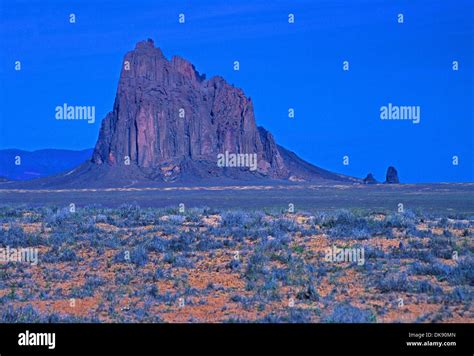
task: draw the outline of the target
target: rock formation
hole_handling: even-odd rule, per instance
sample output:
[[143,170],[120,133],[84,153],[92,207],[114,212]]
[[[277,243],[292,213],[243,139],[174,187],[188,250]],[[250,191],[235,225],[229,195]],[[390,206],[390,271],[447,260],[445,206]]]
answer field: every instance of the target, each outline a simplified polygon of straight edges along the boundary
[[[91,162],[97,165],[107,165],[112,168],[128,165],[137,166],[144,175],[155,180],[169,181],[222,176],[234,178],[264,177],[273,179],[304,180],[321,179],[352,180],[348,177],[322,170],[303,161],[286,150],[282,153],[270,132],[256,126],[252,100],[244,95],[243,91],[229,84],[221,76],[206,80],[204,75],[200,75],[191,63],[179,57],[168,60],[150,39],[138,43],[135,49],[125,55],[113,110],[104,119]],[[253,173],[244,168],[216,167],[217,156],[226,152],[237,154],[255,154],[257,158],[257,168]]]
[[378,182],[374,177],[372,173],[368,173],[368,175],[363,179],[363,183],[366,184],[377,184]]
[[387,170],[385,184],[399,184],[398,172],[397,171],[394,166],[390,166]]

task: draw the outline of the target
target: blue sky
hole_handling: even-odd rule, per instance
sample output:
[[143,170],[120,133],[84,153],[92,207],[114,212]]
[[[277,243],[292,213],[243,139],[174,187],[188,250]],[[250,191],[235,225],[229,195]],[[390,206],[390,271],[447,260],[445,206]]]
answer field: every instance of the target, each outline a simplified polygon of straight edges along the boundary
[[[278,142],[312,163],[327,169],[360,177],[372,171],[377,179],[382,180],[388,165],[396,165],[402,182],[474,181],[473,143],[474,131],[474,75],[473,66],[474,44],[474,3],[470,1],[421,0],[399,1],[334,1],[183,1],[10,1],[0,0],[0,148],[18,148],[30,150],[45,148],[83,149],[95,146],[102,118],[112,108],[123,56],[140,40],[152,38],[168,58],[179,55],[191,61],[199,72],[211,76],[220,75],[252,97],[257,123],[272,132]],[[63,104],[95,106],[97,119],[94,125],[81,121],[55,121],[55,107]],[[380,120],[380,107],[387,104],[420,106],[421,122]],[[178,13],[185,13],[186,24],[178,24]],[[288,13],[295,13],[295,24],[287,24]],[[233,71],[233,60],[240,60],[240,72]],[[295,119],[288,119],[289,107],[295,108]],[[76,24],[69,24],[69,13],[76,14]],[[452,60],[459,61],[459,71],[452,71]],[[21,60],[22,71],[14,71],[14,63]],[[342,71],[342,63],[349,60],[350,71]],[[452,166],[453,155],[459,156],[459,166]],[[404,24],[397,23],[398,13],[404,14]],[[349,156],[349,165],[343,165],[344,155]]]

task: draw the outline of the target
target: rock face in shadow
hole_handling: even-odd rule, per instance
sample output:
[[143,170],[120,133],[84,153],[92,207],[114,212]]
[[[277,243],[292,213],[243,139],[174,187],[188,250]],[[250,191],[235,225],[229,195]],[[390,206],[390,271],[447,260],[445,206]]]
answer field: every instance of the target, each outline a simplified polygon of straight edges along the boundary
[[387,170],[385,184],[399,184],[400,182],[398,177],[398,173],[394,166],[389,166]]

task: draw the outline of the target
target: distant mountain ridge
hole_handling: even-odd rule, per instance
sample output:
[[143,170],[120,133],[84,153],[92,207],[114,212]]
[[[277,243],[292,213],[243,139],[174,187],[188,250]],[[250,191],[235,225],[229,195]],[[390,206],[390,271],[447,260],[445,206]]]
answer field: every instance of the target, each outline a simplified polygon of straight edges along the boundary
[[[15,149],[4,149],[0,151],[0,178],[11,180],[27,180],[55,175],[72,169],[90,159],[92,155],[93,149],[76,150],[58,149],[45,149],[30,151]],[[20,161],[17,160],[18,156]]]

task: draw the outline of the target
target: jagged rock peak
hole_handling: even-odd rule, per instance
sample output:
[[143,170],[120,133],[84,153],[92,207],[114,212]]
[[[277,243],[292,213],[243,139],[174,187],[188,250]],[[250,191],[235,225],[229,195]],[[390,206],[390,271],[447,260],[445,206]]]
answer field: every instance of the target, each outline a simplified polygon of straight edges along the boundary
[[103,122],[93,156],[93,162],[97,164],[121,165],[126,161],[143,168],[153,168],[155,172],[164,167],[180,167],[171,170],[182,173],[184,168],[182,164],[187,160],[205,162],[209,165],[216,164],[217,156],[226,152],[236,154],[255,154],[258,160],[258,169],[255,173],[272,177],[285,177],[288,173],[271,134],[262,135],[256,127],[252,101],[245,96],[242,90],[230,85],[222,77],[214,77],[207,81],[198,73],[190,62],[176,55],[169,61],[161,55],[161,51],[154,47],[153,40],[138,42],[135,50],[127,53],[125,57],[128,67],[123,69],[115,101],[114,110],[107,115]]
[[153,39],[150,39],[149,37],[149,39],[142,41],[137,42],[135,49],[140,49],[155,48]]

